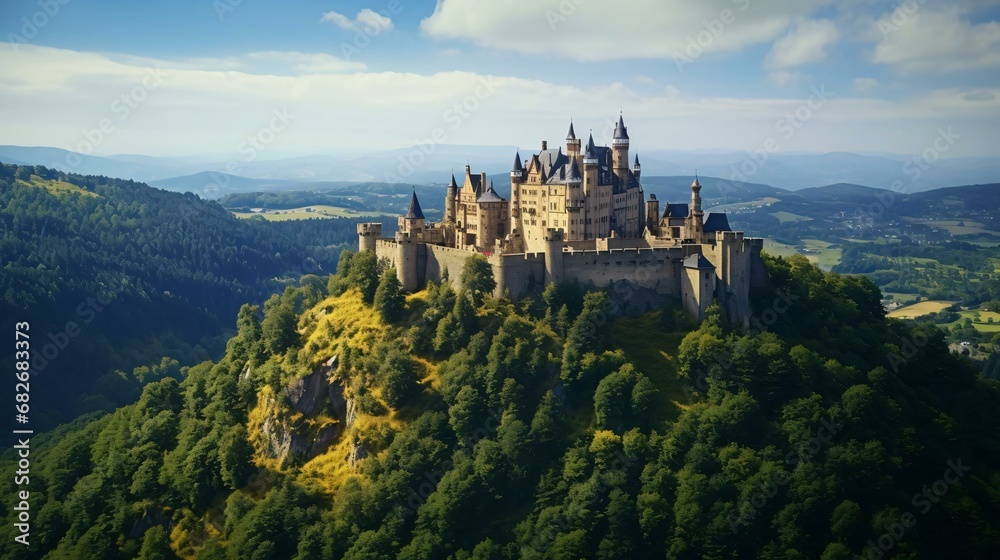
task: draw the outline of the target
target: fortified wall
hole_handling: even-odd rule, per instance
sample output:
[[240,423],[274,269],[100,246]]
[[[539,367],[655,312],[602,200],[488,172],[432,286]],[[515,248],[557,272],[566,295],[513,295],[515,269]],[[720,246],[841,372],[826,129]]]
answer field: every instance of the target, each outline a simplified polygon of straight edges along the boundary
[[653,247],[642,240],[608,238],[589,243],[563,241],[563,231],[550,229],[545,233],[545,252],[512,253],[486,253],[425,243],[411,233],[398,232],[395,238],[382,238],[380,223],[358,224],[359,249],[372,251],[395,267],[404,290],[412,292],[423,288],[428,281],[441,281],[447,269],[449,282],[457,289],[464,262],[475,254],[483,254],[491,265],[497,285],[495,295],[499,297],[506,293],[515,299],[533,291],[540,291],[550,282],[577,281],[583,288],[604,289],[615,283],[626,282],[660,297],[678,300],[692,317],[701,319],[711,302],[718,301],[731,319],[738,324],[748,324],[750,317],[749,295],[752,288],[767,278],[760,257],[763,239],[745,238],[742,232],[722,231],[709,243],[678,244],[668,247]]

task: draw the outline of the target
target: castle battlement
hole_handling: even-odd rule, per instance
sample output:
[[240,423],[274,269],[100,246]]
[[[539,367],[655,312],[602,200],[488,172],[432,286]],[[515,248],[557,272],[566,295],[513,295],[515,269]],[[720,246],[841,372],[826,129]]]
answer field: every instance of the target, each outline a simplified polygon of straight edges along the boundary
[[460,188],[454,174],[445,190],[445,219],[439,223],[426,223],[415,192],[394,238],[381,238],[381,224],[358,224],[359,250],[370,250],[393,263],[405,291],[416,291],[429,281],[440,281],[447,269],[450,281],[457,286],[465,260],[478,253],[487,256],[497,282],[496,295],[510,294],[514,298],[543,289],[548,282],[577,282],[584,287],[600,289],[617,282],[627,282],[658,297],[678,299],[689,313],[700,320],[711,303],[719,302],[733,321],[747,325],[750,317],[749,296],[751,288],[767,279],[760,256],[764,239],[745,237],[743,232],[732,230],[724,213],[703,214],[701,203],[701,186],[697,178],[692,182],[690,203],[667,203],[652,196],[646,201],[639,181],[641,172],[637,156],[632,170],[628,168],[629,133],[620,117],[612,148],[595,146],[592,136],[584,147],[570,126],[565,152],[542,143],[542,151],[523,161],[517,153],[511,173],[511,200],[501,199],[483,173],[475,176],[466,165],[464,182]]

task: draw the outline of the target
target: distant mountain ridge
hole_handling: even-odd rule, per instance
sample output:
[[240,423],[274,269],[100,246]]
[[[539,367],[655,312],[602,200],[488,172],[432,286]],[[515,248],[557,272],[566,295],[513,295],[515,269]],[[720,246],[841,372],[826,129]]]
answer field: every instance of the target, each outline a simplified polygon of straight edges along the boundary
[[[29,165],[42,165],[62,171],[125,178],[159,184],[164,188],[178,190],[202,173],[215,173],[262,181],[267,189],[325,181],[444,184],[454,172],[460,178],[467,162],[474,173],[485,172],[496,179],[498,187],[505,183],[516,148],[512,146],[431,145],[355,154],[314,155],[245,161],[236,157],[160,157],[136,155],[90,156],[51,147],[0,146],[0,161]],[[908,193],[958,185],[981,184],[1000,180],[1000,158],[976,157],[942,158],[932,162],[920,161],[913,156],[846,153],[804,154],[796,153],[763,155],[746,152],[686,152],[662,150],[638,151],[645,176],[687,176],[697,174],[746,183],[765,184],[792,191],[840,183],[850,183],[882,188],[903,187]],[[261,184],[236,182],[240,185],[226,192],[241,192],[237,188],[259,188]],[[521,149],[523,157],[532,149]]]

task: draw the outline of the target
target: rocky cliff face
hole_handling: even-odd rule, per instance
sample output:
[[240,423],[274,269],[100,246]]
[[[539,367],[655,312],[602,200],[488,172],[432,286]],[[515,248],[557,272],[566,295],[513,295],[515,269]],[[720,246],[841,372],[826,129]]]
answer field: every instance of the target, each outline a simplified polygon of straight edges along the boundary
[[277,461],[282,468],[304,462],[329,450],[341,435],[353,422],[357,413],[355,399],[345,397],[345,388],[342,381],[336,378],[337,357],[333,357],[320,364],[310,375],[292,381],[277,395],[271,392],[262,393],[257,412],[259,437],[253,438],[256,451],[263,458]]

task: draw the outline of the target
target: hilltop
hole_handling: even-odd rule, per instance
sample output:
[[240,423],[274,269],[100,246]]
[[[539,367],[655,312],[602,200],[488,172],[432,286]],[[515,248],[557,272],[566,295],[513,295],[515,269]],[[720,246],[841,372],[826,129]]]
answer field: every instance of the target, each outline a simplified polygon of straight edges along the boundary
[[42,495],[29,549],[11,549],[12,511],[1,529],[4,557],[266,559],[403,558],[701,558],[706,556],[824,558],[874,557],[879,545],[902,557],[989,557],[1000,534],[996,511],[1000,386],[980,378],[966,361],[950,354],[934,328],[885,319],[878,290],[867,279],[820,272],[803,258],[767,259],[770,285],[754,297],[754,310],[768,330],[745,332],[725,324],[717,309],[697,328],[670,305],[639,316],[621,316],[629,286],[584,295],[575,285],[551,285],[540,295],[517,302],[491,298],[489,267],[466,266],[459,291],[440,284],[404,298],[392,269],[384,271],[371,252],[346,253],[327,282],[291,287],[259,306],[242,306],[224,358],[146,385],[138,402],[107,415],[83,417],[33,443],[32,493]]

